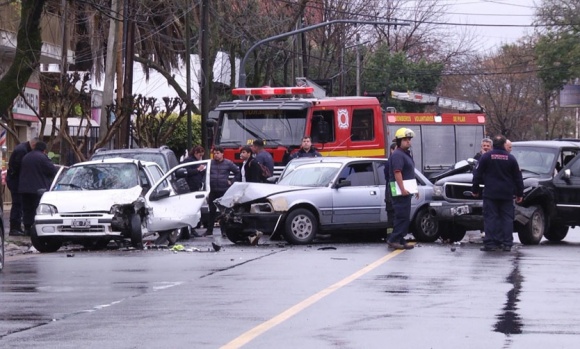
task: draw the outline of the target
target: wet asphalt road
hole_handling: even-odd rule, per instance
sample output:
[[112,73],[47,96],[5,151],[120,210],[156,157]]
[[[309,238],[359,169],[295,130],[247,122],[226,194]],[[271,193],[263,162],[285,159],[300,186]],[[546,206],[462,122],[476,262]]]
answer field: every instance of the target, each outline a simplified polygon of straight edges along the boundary
[[469,239],[452,252],[449,245],[438,243],[418,245],[414,250],[394,252],[388,250],[384,243],[325,240],[310,246],[291,246],[263,239],[259,246],[236,246],[218,238],[224,247],[218,252],[213,251],[210,238],[193,239],[183,242],[185,248],[200,250],[195,252],[173,252],[166,249],[135,250],[127,249],[92,252],[73,250],[9,257],[0,278],[0,348],[374,348],[577,348],[580,336],[580,303],[576,300],[580,289],[580,229],[573,229],[564,243],[535,246],[518,246],[511,252],[481,253],[478,233],[470,232]]

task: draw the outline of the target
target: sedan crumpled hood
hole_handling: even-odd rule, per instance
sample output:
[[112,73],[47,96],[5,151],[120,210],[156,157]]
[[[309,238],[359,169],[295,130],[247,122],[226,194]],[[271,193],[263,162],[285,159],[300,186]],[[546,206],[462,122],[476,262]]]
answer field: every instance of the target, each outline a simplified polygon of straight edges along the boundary
[[56,206],[59,212],[84,212],[109,211],[112,205],[117,204],[130,204],[139,198],[142,190],[141,186],[137,186],[127,189],[99,190],[91,190],[51,191],[45,192],[42,197],[40,203],[50,204]]
[[308,187],[286,186],[273,184],[259,183],[235,182],[226,192],[222,198],[218,199],[220,204],[225,207],[232,207],[236,205],[250,202],[265,198],[274,195],[289,192],[308,190],[313,188]]

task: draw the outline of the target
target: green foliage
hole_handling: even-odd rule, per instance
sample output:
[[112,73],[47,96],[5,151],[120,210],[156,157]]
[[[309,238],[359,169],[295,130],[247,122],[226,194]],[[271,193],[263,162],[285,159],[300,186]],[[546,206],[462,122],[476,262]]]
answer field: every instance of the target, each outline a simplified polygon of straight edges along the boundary
[[544,83],[548,90],[556,90],[561,89],[563,85],[572,78],[580,75],[580,38],[564,32],[562,35],[545,35],[540,38],[535,47],[539,68],[538,76]]
[[[427,93],[433,93],[441,80],[441,75],[444,67],[443,63],[432,63],[422,60],[415,62],[409,60],[403,52],[391,53],[387,45],[381,45],[370,57],[362,76],[364,83],[363,90],[375,92],[382,91],[398,91],[402,92],[412,90]],[[407,103],[395,100],[389,100],[388,105],[396,107],[398,111],[415,112],[423,111],[423,106],[413,103]]]
[[[184,154],[187,149],[187,139],[188,135],[187,120],[187,116],[180,121],[172,134],[168,140],[166,145],[170,147],[175,153],[178,157]],[[201,145],[201,116],[196,114],[192,114],[192,146]],[[162,128],[162,132],[172,123],[170,122],[164,124]],[[171,115],[170,120],[177,118],[177,115]]]

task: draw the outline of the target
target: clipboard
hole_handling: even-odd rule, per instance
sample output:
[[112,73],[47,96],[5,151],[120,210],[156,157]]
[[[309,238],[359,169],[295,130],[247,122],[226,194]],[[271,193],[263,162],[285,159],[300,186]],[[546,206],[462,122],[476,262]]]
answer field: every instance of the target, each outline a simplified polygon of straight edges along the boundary
[[[418,193],[418,185],[416,179],[410,179],[408,180],[403,180],[403,185],[406,190],[410,193],[413,194]],[[391,192],[391,196],[400,196],[402,195],[401,191],[396,182],[389,182],[389,184]]]

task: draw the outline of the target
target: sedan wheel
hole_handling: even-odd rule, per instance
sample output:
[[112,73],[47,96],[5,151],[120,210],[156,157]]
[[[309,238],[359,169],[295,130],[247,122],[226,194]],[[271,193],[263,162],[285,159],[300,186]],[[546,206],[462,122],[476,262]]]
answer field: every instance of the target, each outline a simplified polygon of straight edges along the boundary
[[285,223],[285,229],[284,236],[287,241],[294,244],[307,244],[312,242],[317,234],[318,226],[318,222],[314,214],[306,209],[300,208],[290,212],[287,217]]
[[30,230],[31,240],[32,245],[40,252],[46,253],[55,252],[62,246],[62,242],[58,239],[47,237],[39,237],[36,231],[36,227],[33,225]]
[[235,229],[231,229],[223,228],[223,230],[225,234],[230,241],[234,243],[247,242],[248,240],[248,234],[246,234],[240,231]]

